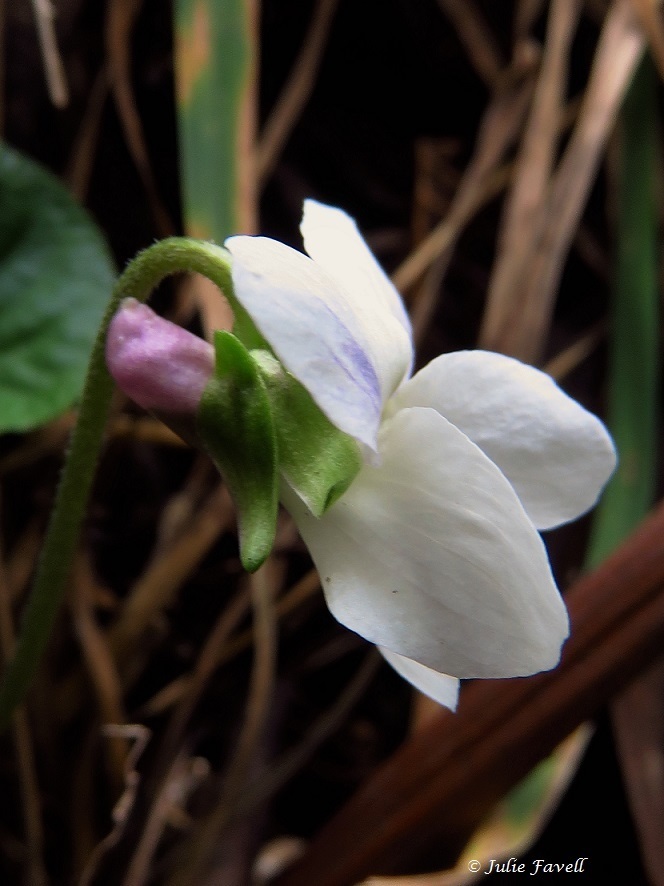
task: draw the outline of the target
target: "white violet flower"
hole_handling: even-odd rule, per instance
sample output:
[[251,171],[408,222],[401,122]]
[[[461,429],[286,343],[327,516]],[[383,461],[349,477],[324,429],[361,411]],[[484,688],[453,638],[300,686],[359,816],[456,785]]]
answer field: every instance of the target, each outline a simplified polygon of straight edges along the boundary
[[[569,630],[567,612],[552,575],[546,550],[538,532],[571,521],[592,507],[615,466],[615,448],[603,424],[564,393],[547,375],[514,359],[480,350],[441,355],[411,377],[414,356],[410,323],[398,293],[375,260],[348,214],[308,199],[301,226],[307,256],[279,242],[263,237],[235,236],[225,242],[231,255],[234,295],[285,370],[299,381],[331,424],[360,443],[364,463],[342,496],[317,517],[283,475],[280,498],[292,515],[318,569],[328,607],[337,620],[377,645],[389,664],[421,691],[453,709],[460,678],[524,676],[555,667]],[[132,389],[114,368],[130,365],[110,327],[108,354],[109,369],[131,397]],[[200,366],[200,348],[197,344],[192,366]],[[150,409],[149,397],[133,396]]]

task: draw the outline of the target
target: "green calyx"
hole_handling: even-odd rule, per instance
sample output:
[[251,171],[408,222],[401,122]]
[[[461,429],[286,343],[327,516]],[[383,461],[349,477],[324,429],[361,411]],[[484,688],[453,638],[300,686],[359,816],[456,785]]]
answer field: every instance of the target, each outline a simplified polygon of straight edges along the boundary
[[301,498],[314,515],[320,517],[347,489],[361,468],[362,460],[358,443],[334,426],[323,414],[304,387],[286,371],[272,353],[262,349],[249,351],[231,332],[216,332],[214,342],[216,354],[215,373],[205,389],[198,411],[197,430],[204,447],[224,477],[235,502],[238,518],[241,561],[247,571],[255,571],[264,561],[271,550],[276,532],[279,481],[282,476]]
[[198,409],[197,428],[201,441],[225,479],[237,509],[240,549],[242,564],[251,573],[260,567],[270,552],[275,538],[278,506],[278,478],[277,441],[272,412],[265,385],[249,352],[235,336],[226,331],[216,331],[214,341],[216,355],[215,372],[205,390]]
[[311,396],[296,378],[286,371],[272,353],[259,349],[251,352],[265,383],[273,413],[278,445],[280,471],[289,484],[299,495],[313,514],[319,517],[344,494],[360,470],[363,461],[358,443],[331,423],[315,403]]
[[234,315],[233,334],[221,330],[215,333],[215,371],[205,390],[197,413],[196,428],[200,441],[224,477],[237,509],[241,561],[247,571],[255,571],[264,561],[272,548],[276,532],[279,486],[282,476],[316,516],[321,516],[347,489],[361,468],[362,460],[358,443],[334,426],[319,409],[308,392],[278,361],[234,293],[230,257],[226,249],[213,243],[183,238],[172,238],[147,251],[141,259],[143,264],[157,267],[159,278],[179,270],[191,270],[204,274],[219,287],[230,304]]

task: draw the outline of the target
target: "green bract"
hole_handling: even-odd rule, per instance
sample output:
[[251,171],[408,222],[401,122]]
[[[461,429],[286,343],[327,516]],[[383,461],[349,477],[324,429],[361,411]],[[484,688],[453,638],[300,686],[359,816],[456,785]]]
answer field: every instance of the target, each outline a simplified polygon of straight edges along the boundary
[[362,457],[357,442],[331,424],[301,384],[266,350],[249,350],[230,332],[215,332],[215,373],[205,389],[198,411],[197,429],[204,446],[225,478],[237,508],[241,558],[245,570],[255,571],[269,554],[275,538],[280,475],[294,489],[315,516],[321,516],[347,489],[362,467]]
[[278,504],[277,442],[272,413],[265,385],[251,355],[235,336],[225,331],[216,331],[214,341],[216,357],[214,375],[206,387],[199,406],[197,418],[198,430],[203,444],[224,477],[236,505],[242,563],[246,571],[255,571],[267,557],[274,542]]
[[266,385],[273,413],[278,443],[279,467],[288,483],[299,495],[313,514],[319,517],[345,492],[361,468],[362,458],[357,442],[334,426],[320,410],[304,387],[268,351],[253,351],[252,355],[260,370]]

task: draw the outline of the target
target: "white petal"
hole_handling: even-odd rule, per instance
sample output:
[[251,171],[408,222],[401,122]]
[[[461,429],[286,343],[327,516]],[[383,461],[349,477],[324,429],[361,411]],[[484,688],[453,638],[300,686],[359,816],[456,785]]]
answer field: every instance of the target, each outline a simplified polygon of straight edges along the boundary
[[306,199],[301,228],[305,249],[314,261],[327,272],[347,294],[349,306],[362,329],[379,376],[384,400],[388,398],[411,370],[413,357],[411,325],[400,295],[378,263],[360,234],[355,221],[342,210]]
[[366,465],[344,495],[320,520],[313,517],[293,494],[283,496],[316,563],[330,610],[339,621],[371,641],[437,671],[459,677],[497,677],[525,675],[553,667],[559,659],[560,647],[568,632],[567,612],[554,583],[544,545],[504,475],[469,439],[432,409],[403,409],[383,425],[380,436],[381,466]]
[[419,691],[440,704],[452,710],[457,708],[460,683],[458,679],[445,674],[440,673],[403,656],[397,654],[383,647],[379,647],[379,650],[386,660],[399,674]]
[[539,529],[551,528],[576,518],[593,506],[616,465],[615,449],[606,428],[598,419],[565,394],[547,374],[512,358],[484,351],[466,351],[443,355],[432,361],[399,389],[389,407],[431,406],[459,428],[497,464],[513,485],[531,519]]
[[363,330],[356,322],[345,295],[331,278],[308,257],[274,240],[260,237],[237,236],[227,240],[225,244],[233,256],[232,271],[235,295],[284,366],[302,383],[328,418],[339,428],[374,449],[383,405],[381,386]]
[[307,253],[323,268],[349,291],[365,291],[364,302],[369,304],[374,314],[388,312],[395,317],[411,337],[410,321],[398,292],[374,257],[358,230],[355,220],[342,210],[308,198],[304,203],[304,211],[300,228]]

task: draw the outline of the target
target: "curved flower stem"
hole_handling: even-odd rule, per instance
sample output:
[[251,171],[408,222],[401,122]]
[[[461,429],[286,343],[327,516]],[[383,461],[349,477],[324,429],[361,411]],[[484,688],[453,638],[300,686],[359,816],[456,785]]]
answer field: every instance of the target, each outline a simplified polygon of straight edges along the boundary
[[168,238],[146,249],[131,262],[116,283],[91,354],[77,421],[72,436],[32,589],[24,614],[15,652],[5,671],[0,689],[0,731],[8,726],[12,712],[25,696],[34,677],[64,593],[99,457],[114,384],[105,365],[105,345],[107,328],[122,299],[129,296],[144,302],[163,278],[179,272],[198,272],[207,277],[221,289],[235,310],[230,267],[230,256],[220,247],[186,238]]

